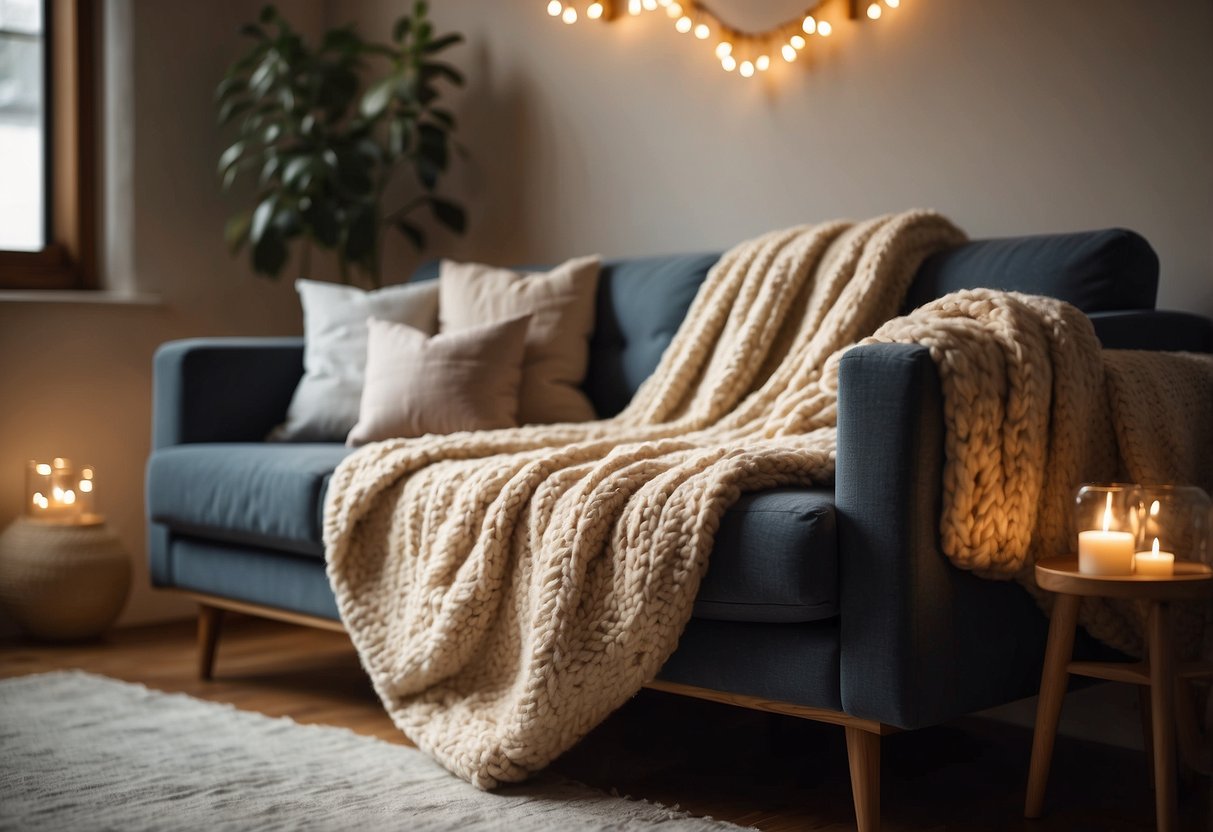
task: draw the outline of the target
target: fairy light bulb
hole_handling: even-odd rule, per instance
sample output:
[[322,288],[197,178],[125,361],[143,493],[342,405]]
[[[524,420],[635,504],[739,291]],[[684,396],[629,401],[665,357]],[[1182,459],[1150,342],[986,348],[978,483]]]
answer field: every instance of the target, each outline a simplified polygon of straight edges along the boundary
[[691,31],[693,23],[690,17],[682,16],[675,22],[675,27],[678,32],[684,34]]
[[800,50],[804,48],[807,42],[803,36],[799,35],[793,35],[789,40],[789,42],[795,49]]
[[755,72],[755,65],[749,60],[743,60],[739,66],[739,73],[744,77],[749,78],[753,76]]
[[898,8],[900,4],[900,0],[885,0],[885,5],[887,5],[890,9],[894,9]]
[[832,25],[827,21],[820,21],[817,25],[817,34],[823,37],[829,37],[832,33]]
[[731,55],[726,54],[721,60],[722,66],[726,72],[732,72],[737,66],[737,60]]
[[656,10],[657,6],[657,0],[642,0],[643,8],[647,11],[652,11]]
[[574,24],[578,18],[577,10],[571,6],[564,9],[561,18],[567,24]]
[[667,15],[672,19],[676,19],[681,17],[683,13],[682,5],[676,2],[671,2],[666,7]]
[[882,8],[878,3],[872,2],[867,8],[866,14],[869,19],[876,20],[880,18],[882,13]]
[[805,33],[811,35],[817,31],[817,22],[814,16],[808,15],[803,19],[802,28]]
[[723,60],[726,56],[730,55],[733,49],[732,43],[728,41],[723,41],[718,44],[715,50],[716,57]]
[[633,16],[638,16],[642,10],[641,0],[629,0],[628,7],[629,14]]
[[710,27],[704,23],[697,24],[694,29],[694,34],[697,39],[704,40],[710,36]]
[[790,63],[795,61],[797,56],[797,51],[789,44],[784,44],[781,48],[781,52],[784,60]]
[[586,14],[587,18],[594,20],[600,19],[604,13],[604,5],[600,2],[594,2],[587,7]]
[[761,54],[755,60],[755,66],[759,71],[764,72],[770,68],[770,56],[766,54]]
[[551,0],[547,6],[547,12],[550,16],[555,17],[560,16],[563,10],[563,4],[558,0]]

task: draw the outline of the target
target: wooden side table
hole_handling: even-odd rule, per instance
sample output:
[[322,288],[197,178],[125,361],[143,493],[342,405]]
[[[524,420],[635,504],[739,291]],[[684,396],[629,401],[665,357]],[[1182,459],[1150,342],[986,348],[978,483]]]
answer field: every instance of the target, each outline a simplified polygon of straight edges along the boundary
[[[1042,559],[1034,566],[1037,583],[1041,588],[1058,593],[1049,630],[1036,719],[1024,814],[1029,818],[1040,817],[1063,697],[1070,674],[1135,684],[1148,688],[1151,715],[1147,751],[1152,752],[1157,824],[1161,832],[1175,829],[1176,819],[1175,750],[1174,746],[1176,678],[1170,627],[1170,602],[1213,598],[1213,570],[1203,564],[1177,561],[1173,577],[1084,575],[1079,572],[1076,557]],[[1148,601],[1147,654],[1142,662],[1127,663],[1071,661],[1080,600],[1082,595]],[[1213,674],[1213,665],[1197,664],[1178,669],[1183,679]]]

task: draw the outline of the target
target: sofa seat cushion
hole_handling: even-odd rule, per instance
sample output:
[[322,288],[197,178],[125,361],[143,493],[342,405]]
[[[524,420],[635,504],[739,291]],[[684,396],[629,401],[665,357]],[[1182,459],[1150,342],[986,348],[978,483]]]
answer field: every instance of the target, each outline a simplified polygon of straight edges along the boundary
[[318,557],[323,557],[322,532],[323,497],[330,477],[339,462],[354,450],[341,444],[281,443],[201,443],[175,446],[155,451],[147,466],[147,502],[150,519],[183,534],[232,543],[242,543]]
[[[150,519],[168,526],[175,534],[232,544],[243,544],[322,559],[322,517],[325,493],[334,467],[352,450],[337,444],[250,443],[246,444],[188,444],[155,451],[148,465],[148,500]],[[827,619],[837,614],[837,555],[833,489],[784,488],[743,495],[722,519],[708,569],[695,603],[694,617],[717,620],[770,623],[792,623]]]

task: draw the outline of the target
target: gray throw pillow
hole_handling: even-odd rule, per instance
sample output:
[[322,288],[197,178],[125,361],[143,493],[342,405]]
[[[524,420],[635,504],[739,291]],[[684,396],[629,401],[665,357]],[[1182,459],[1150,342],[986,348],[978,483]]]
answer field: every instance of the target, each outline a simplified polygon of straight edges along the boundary
[[367,351],[369,317],[404,324],[430,336],[438,329],[438,281],[392,286],[368,292],[352,287],[318,281],[300,280],[295,283],[303,308],[305,341],[304,374],[292,398],[285,422],[274,429],[268,437],[271,441],[317,442],[344,441],[358,419]]

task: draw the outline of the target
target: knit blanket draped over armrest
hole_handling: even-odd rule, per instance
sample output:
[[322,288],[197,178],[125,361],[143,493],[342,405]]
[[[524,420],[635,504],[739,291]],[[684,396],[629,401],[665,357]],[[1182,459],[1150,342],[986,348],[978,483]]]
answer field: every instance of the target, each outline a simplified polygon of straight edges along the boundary
[[[674,649],[688,619],[722,515],[741,493],[780,486],[829,484],[834,476],[838,361],[844,350],[866,339],[928,344],[943,381],[947,438],[941,543],[954,565],[996,578],[1025,578],[1036,555],[1069,552],[1072,489],[1083,480],[1118,476],[1201,483],[1195,463],[1210,456],[1190,443],[1207,425],[1213,369],[1204,359],[1102,353],[1085,315],[1055,300],[984,291],[961,292],[894,319],[914,273],[930,253],[962,243],[964,235],[937,213],[914,211],[859,223],[833,222],[765,234],[726,253],[710,273],[659,366],[619,417],[601,421],[386,441],[366,446],[340,464],[328,491],[324,528],[328,572],[346,628],[388,713],[410,738],[447,768],[483,789],[526,778],[566,750],[655,676]],[[1131,651],[1139,646],[1136,610],[1090,605],[1083,620],[1095,635]],[[1192,453],[1159,454],[1140,445],[1142,438]],[[1108,406],[1111,385],[1122,400]]]

